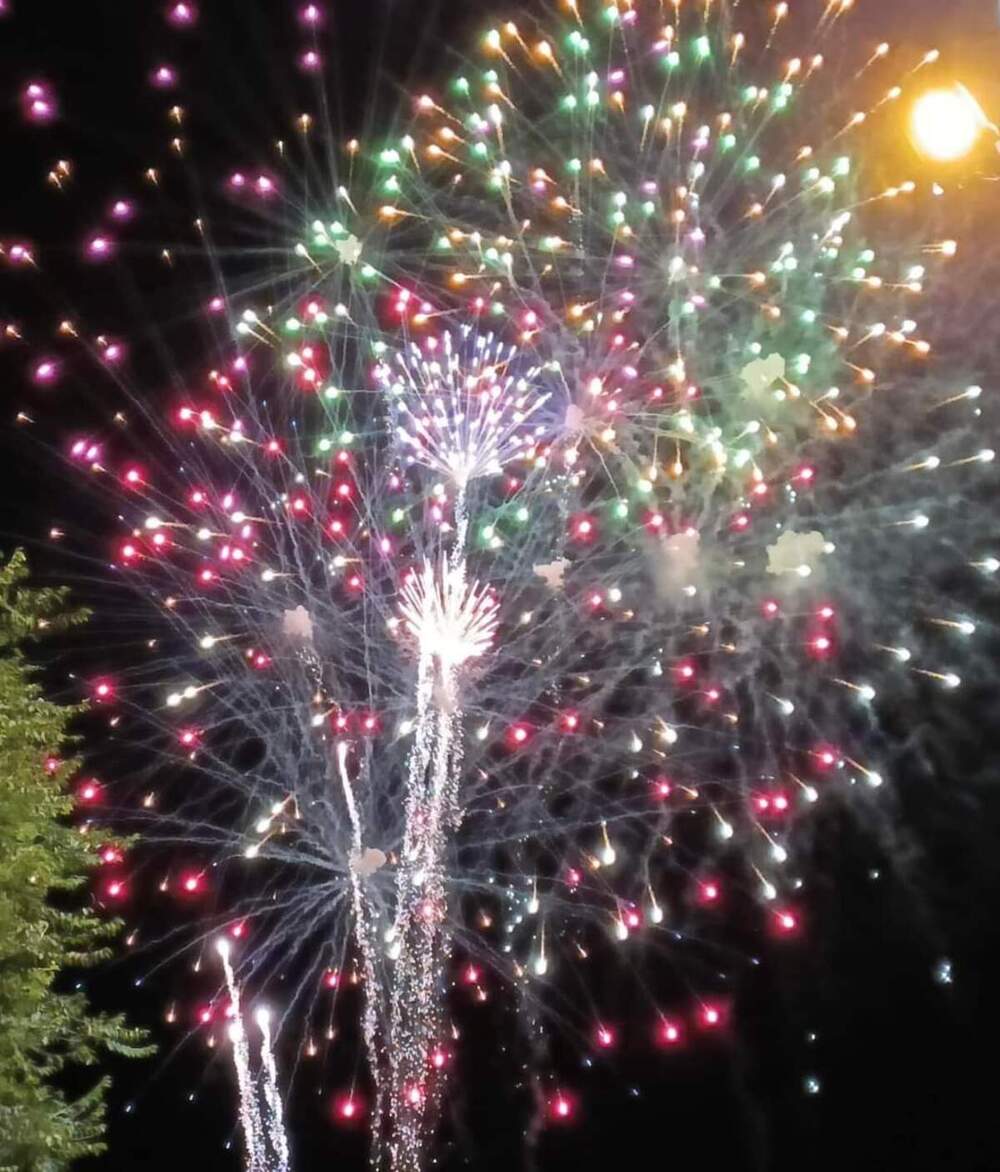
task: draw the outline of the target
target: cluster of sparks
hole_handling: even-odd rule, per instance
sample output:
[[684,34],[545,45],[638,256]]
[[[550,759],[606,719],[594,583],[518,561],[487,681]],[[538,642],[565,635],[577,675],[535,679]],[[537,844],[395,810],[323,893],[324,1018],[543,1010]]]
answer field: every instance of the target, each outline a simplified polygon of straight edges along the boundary
[[[827,793],[882,786],[881,696],[898,706],[927,686],[955,690],[977,620],[948,602],[947,571],[985,582],[998,570],[983,512],[994,453],[982,441],[985,393],[936,370],[917,318],[920,292],[957,245],[936,237],[917,245],[889,208],[944,201],[938,184],[908,179],[868,192],[864,155],[898,132],[899,103],[937,56],[930,52],[884,81],[889,45],[871,46],[839,100],[829,95],[820,43],[852,5],[830,0],[803,56],[782,53],[790,5],[757,16],[711,0],[563,0],[544,17],[489,30],[476,60],[444,89],[415,96],[410,127],[390,143],[341,145],[312,114],[296,119],[297,144],[218,176],[222,221],[234,200],[280,230],[281,271],[231,277],[213,235],[226,227],[200,214],[192,230],[219,287],[203,313],[217,357],[180,403],[159,401],[128,377],[128,343],[65,320],[56,352],[10,322],[5,341],[26,347],[30,380],[46,396],[89,356],[111,373],[123,407],[65,445],[69,462],[111,490],[123,526],[114,565],[154,607],[138,611],[149,659],[91,683],[117,734],[142,740],[154,776],[137,805],[149,836],[203,861],[164,880],[182,898],[220,892],[194,936],[195,952],[220,933],[250,1172],[290,1167],[267,1017],[259,1083],[251,1073],[237,981],[263,988],[277,963],[302,973],[288,1004],[305,1018],[308,1056],[321,997],[345,983],[359,984],[372,1099],[373,1161],[397,1172],[423,1167],[459,1023],[448,985],[486,992],[488,975],[530,992],[587,956],[596,937],[682,947],[689,922],[704,926],[736,884],[778,936],[796,933],[801,916],[792,828]],[[727,1004],[708,988],[687,1005],[648,1007],[659,1044],[725,1023]],[[87,263],[123,263],[140,196],[118,199],[82,249]],[[80,785],[86,827],[97,833],[100,806],[136,811],[112,778]],[[55,88],[39,81],[23,91],[24,117],[59,124]],[[4,264],[45,280],[44,247],[2,240]],[[311,41],[299,64],[320,79],[322,8],[295,10]],[[123,858],[113,853],[98,898],[119,907],[131,890]],[[574,1094],[553,1081],[547,1111],[556,1124],[573,1113]],[[167,15],[179,34],[198,29],[197,7],[176,3]],[[613,1048],[617,1032],[602,1019],[586,1028],[596,1050]],[[345,1122],[367,1111],[353,1088],[336,1107]],[[149,436],[143,457],[123,456],[130,432]],[[73,186],[70,161],[53,171],[60,196]],[[146,181],[168,192],[168,168],[150,168]],[[152,84],[172,89],[174,70],[158,66]]]

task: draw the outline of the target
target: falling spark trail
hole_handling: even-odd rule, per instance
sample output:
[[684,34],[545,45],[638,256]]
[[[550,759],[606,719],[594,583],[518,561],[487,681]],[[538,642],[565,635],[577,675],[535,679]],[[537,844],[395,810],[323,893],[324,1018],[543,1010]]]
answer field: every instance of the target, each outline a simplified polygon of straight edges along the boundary
[[246,1148],[248,1172],[269,1172],[266,1153],[265,1128],[258,1109],[255,1081],[251,1070],[248,1040],[242,1021],[240,995],[231,962],[228,940],[223,939],[218,942],[217,949],[223,965],[233,1016],[230,1032],[233,1059],[237,1080],[240,1105],[239,1110]]
[[260,1052],[263,1075],[263,1088],[265,1107],[263,1122],[276,1162],[272,1165],[274,1172],[289,1172],[290,1164],[289,1146],[284,1126],[284,1112],[278,1084],[276,1064],[272,1046],[272,1039],[270,1031],[270,1013],[265,1009],[259,1009],[256,1017],[261,1033],[261,1045]]
[[352,829],[353,843],[355,854],[360,856],[363,841],[359,816],[352,786],[347,773],[346,764],[348,746],[344,741],[338,745],[337,752],[338,769],[345,797]]
[[462,523],[451,557],[429,561],[405,583],[401,608],[406,626],[418,649],[416,735],[407,770],[408,787],[405,844],[398,877],[396,918],[392,931],[392,955],[396,961],[391,990],[389,1034],[390,1082],[387,1125],[391,1161],[394,1172],[415,1172],[420,1168],[430,1104],[426,1080],[427,1059],[440,1035],[442,1016],[439,992],[447,953],[445,858],[448,831],[457,825],[463,724],[459,674],[463,664],[488,652],[496,633],[499,606],[491,591],[475,583],[468,585],[464,543],[467,527]]
[[370,1065],[375,1092],[376,1118],[381,1114],[384,1102],[384,1088],[382,1076],[384,1045],[383,1033],[379,1025],[379,1008],[383,999],[375,958],[374,918],[367,901],[360,871],[364,848],[361,822],[353,789],[347,769],[348,745],[342,741],[337,748],[337,765],[351,824],[353,849],[350,876],[352,898],[355,921],[355,938],[359,948],[365,983],[365,993],[362,1014],[362,1030],[370,1057]]

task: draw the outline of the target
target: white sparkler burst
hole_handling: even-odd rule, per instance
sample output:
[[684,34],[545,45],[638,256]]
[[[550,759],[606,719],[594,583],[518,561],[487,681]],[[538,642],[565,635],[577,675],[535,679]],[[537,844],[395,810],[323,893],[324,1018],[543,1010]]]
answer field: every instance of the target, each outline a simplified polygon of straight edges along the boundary
[[499,611],[498,599],[489,587],[467,582],[464,562],[443,559],[436,563],[426,560],[422,568],[408,576],[403,586],[401,610],[407,629],[416,641],[422,655],[427,653],[438,659],[446,673],[456,669],[469,660],[480,657],[488,651],[496,634]]
[[450,333],[444,333],[440,342],[430,338],[423,349],[415,343],[396,356],[396,369],[382,363],[375,374],[379,382],[396,400],[400,419],[395,433],[416,462],[446,477],[462,490],[474,479],[495,474],[545,433],[543,425],[528,423],[550,396],[537,388],[536,381],[543,368],[536,366],[516,375],[510,372],[518,348],[496,342],[492,335],[471,335],[471,328],[464,327],[457,349]]

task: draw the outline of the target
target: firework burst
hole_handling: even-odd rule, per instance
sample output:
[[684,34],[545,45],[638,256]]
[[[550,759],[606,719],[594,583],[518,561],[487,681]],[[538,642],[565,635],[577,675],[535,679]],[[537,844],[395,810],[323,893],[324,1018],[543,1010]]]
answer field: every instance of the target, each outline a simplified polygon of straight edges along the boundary
[[[239,928],[223,959],[250,1172],[289,1165],[268,1021],[261,1091],[251,1073],[237,987],[284,998],[308,1056],[331,990],[360,984],[362,1028],[373,1087],[373,1161],[396,1172],[424,1167],[446,1081],[447,1049],[461,1034],[456,985],[485,1000],[488,973],[537,1013],[551,987],[603,942],[660,944],[674,962],[729,901],[748,909],[754,928],[794,936],[800,922],[795,830],[818,803],[864,792],[874,818],[893,766],[883,709],[958,689],[966,672],[982,673],[973,600],[998,570],[987,503],[996,483],[987,394],[954,371],[937,372],[919,317],[920,294],[958,247],[936,223],[943,194],[935,183],[876,181],[868,161],[898,122],[897,103],[936,60],[931,52],[886,75],[889,47],[865,53],[838,94],[821,47],[850,4],[829,4],[805,31],[780,3],[761,18],[735,4],[566,1],[539,19],[498,25],[451,84],[415,96],[406,130],[380,143],[339,142],[321,117],[302,114],[275,162],[219,168],[195,229],[214,294],[180,284],[211,331],[207,361],[176,396],[154,396],[128,368],[129,345],[75,320],[61,324],[58,350],[15,329],[35,398],[53,399],[74,366],[98,362],[117,406],[63,446],[70,464],[108,492],[119,529],[112,571],[139,601],[115,618],[149,648],[148,660],[93,680],[93,700],[112,712],[114,735],[143,744],[141,793],[112,778],[116,816],[143,826],[149,842],[205,857],[200,871],[166,866],[163,888],[193,899],[211,877],[213,904],[196,917],[192,947]],[[662,1046],[726,1024],[727,1006],[711,983],[682,1005],[647,995],[643,1028]],[[127,224],[141,201],[119,200],[82,252],[85,264],[131,264]],[[2,258],[20,279],[45,279],[45,248],[4,240]],[[577,1097],[553,1083],[538,1122],[568,1122]],[[617,1034],[601,1020],[573,1023],[608,1050]],[[58,110],[49,90],[24,97],[35,120]],[[323,10],[308,4],[297,17],[319,44]],[[337,1099],[342,1122],[363,1113],[354,1089]],[[177,35],[199,17],[193,4],[170,10]],[[240,233],[248,220],[275,245],[263,251]],[[168,168],[146,174],[159,193],[170,189]],[[177,248],[164,239],[162,261],[173,274]]]

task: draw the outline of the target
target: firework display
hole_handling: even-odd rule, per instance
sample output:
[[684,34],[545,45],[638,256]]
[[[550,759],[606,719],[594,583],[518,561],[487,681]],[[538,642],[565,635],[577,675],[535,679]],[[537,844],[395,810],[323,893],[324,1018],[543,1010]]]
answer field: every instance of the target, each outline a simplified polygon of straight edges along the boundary
[[[544,990],[603,940],[681,951],[690,925],[711,936],[713,917],[735,899],[754,911],[753,930],[795,936],[803,913],[795,835],[826,800],[877,812],[894,777],[885,714],[929,694],[961,691],[978,625],[955,582],[988,591],[997,561],[988,503],[996,484],[988,396],[969,373],[936,368],[919,296],[958,247],[940,225],[949,194],[934,175],[885,177],[904,115],[936,53],[898,62],[890,46],[839,41],[851,0],[807,12],[707,0],[564,0],[488,28],[456,75],[414,93],[391,135],[343,140],[318,103],[243,167],[213,172],[191,162],[179,69],[155,62],[148,77],[170,104],[171,151],[131,194],[113,193],[79,256],[84,275],[158,265],[184,336],[173,387],[152,386],[131,363],[139,339],[113,336],[83,308],[52,333],[7,323],[5,344],[22,352],[28,374],[20,425],[53,434],[64,384],[78,368],[109,386],[91,425],[57,440],[68,463],[112,515],[88,555],[133,603],[111,624],[134,649],[88,684],[118,743],[139,746],[141,769],[80,784],[84,827],[120,820],[143,831],[147,870],[192,913],[184,946],[221,984],[204,1028],[233,1051],[250,1172],[290,1168],[271,1023],[310,1056],[340,984],[357,985],[368,1093],[346,1088],[334,1111],[345,1122],[366,1115],[375,1166],[409,1172],[425,1166],[461,1030],[453,1005],[456,986],[544,1005]],[[724,1025],[728,1006],[707,987],[681,1002],[641,1008],[653,1045]],[[328,11],[311,3],[290,11],[306,45],[296,63],[322,90]],[[11,280],[46,285],[45,244],[7,236],[0,256]],[[59,130],[59,84],[37,79],[19,95],[24,120]],[[130,862],[115,853],[97,880],[97,900],[132,914]],[[260,1074],[253,1073],[240,998],[259,998]],[[173,39],[198,36],[197,6],[174,3],[165,14]],[[543,1079],[547,1123],[573,1113],[573,1093]],[[48,177],[59,198],[72,198],[78,162],[60,160]],[[572,1023],[600,1049],[616,1043],[601,1017]],[[182,206],[169,235],[149,228],[164,200]],[[144,220],[157,246],[132,249],[130,233]],[[193,171],[210,195],[185,204]]]

